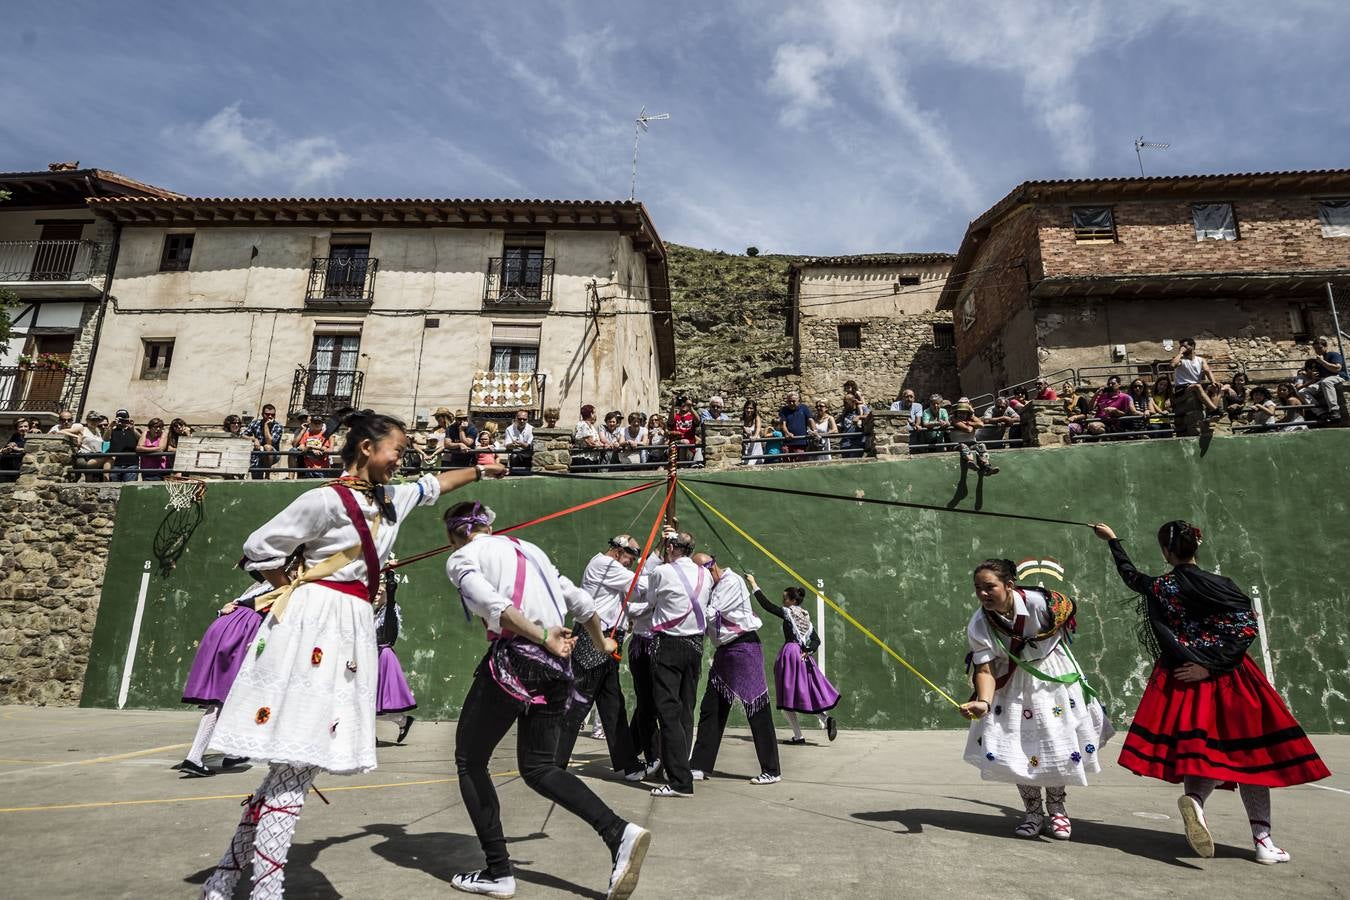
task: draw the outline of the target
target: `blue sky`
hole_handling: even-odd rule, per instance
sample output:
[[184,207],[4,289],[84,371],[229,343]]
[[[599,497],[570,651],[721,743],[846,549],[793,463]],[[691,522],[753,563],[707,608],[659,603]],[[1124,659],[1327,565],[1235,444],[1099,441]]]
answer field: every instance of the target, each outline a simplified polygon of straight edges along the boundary
[[1350,4],[1332,0],[927,2],[724,0],[720,2],[410,2],[50,3],[13,0],[5,5],[6,51],[0,55],[1,170],[28,170],[69,158],[198,195],[624,198],[628,195],[634,117],[641,107],[672,114],[643,137],[638,189],[664,239],[708,248],[818,254],[956,249],[967,223],[1023,179],[1136,175],[1135,136],[1173,143],[1144,159],[1149,174],[1350,167],[1350,104],[1345,100],[1344,43],[1350,32]]

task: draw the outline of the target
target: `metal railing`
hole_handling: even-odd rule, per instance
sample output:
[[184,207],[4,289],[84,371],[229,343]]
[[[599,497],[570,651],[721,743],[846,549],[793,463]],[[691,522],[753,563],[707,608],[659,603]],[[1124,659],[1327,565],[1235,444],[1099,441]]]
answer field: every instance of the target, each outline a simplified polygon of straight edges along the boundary
[[0,367],[0,412],[55,412],[61,409],[66,396],[66,378],[70,374],[67,370],[33,369],[16,366]]
[[88,281],[96,275],[100,275],[108,244],[90,240],[30,240],[26,241],[0,241],[0,282]]
[[355,369],[318,368],[298,366],[294,375],[288,413],[293,417],[301,408],[314,416],[330,416],[345,407],[359,407],[364,381],[364,373]]
[[331,257],[327,258],[313,258],[305,300],[310,303],[317,301],[350,301],[368,303],[373,301],[374,284],[378,266],[378,258]]
[[521,307],[531,309],[543,309],[552,306],[554,259],[536,256],[518,257],[495,257],[490,259],[486,277],[483,301],[485,306],[497,308]]

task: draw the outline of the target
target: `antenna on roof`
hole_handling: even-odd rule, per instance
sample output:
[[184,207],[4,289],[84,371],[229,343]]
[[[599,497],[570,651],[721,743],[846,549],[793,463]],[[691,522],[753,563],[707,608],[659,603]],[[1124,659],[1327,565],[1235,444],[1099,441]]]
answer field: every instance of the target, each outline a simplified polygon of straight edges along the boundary
[[1139,165],[1141,176],[1144,176],[1144,168],[1142,164],[1142,149],[1161,150],[1166,150],[1170,148],[1170,143],[1146,141],[1142,135],[1134,141],[1134,145]]
[[635,200],[638,152],[638,147],[641,133],[647,131],[649,121],[666,120],[671,118],[670,114],[646,114],[644,105],[635,121],[635,135],[631,186],[630,187],[630,201]]

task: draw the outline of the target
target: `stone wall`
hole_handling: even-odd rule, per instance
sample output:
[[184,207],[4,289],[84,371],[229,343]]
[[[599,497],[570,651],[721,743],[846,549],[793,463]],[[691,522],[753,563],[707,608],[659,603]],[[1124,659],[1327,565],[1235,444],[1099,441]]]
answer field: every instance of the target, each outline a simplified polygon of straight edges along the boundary
[[[903,388],[910,388],[923,397],[934,392],[953,398],[959,395],[955,348],[937,349],[934,339],[934,325],[951,325],[951,312],[940,311],[900,316],[804,316],[800,327],[801,385],[808,398],[824,398],[836,412],[841,404],[842,383],[849,379],[856,380],[870,403],[881,406],[888,405]],[[861,333],[861,346],[855,349],[840,348],[839,325],[858,325]]]
[[30,435],[19,481],[0,489],[0,582],[0,703],[78,704],[98,609],[120,490],[118,486],[69,484],[64,481],[74,450],[65,437]]

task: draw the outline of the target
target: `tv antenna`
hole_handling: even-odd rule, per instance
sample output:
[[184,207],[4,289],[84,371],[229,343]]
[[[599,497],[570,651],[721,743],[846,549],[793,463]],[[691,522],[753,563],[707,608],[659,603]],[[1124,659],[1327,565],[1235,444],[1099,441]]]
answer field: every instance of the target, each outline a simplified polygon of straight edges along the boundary
[[635,131],[632,178],[630,189],[630,201],[635,200],[638,154],[638,150],[641,133],[648,131],[648,122],[663,120],[667,120],[671,118],[670,114],[647,114],[644,105],[635,121]]
[[1142,149],[1159,150],[1166,150],[1170,148],[1170,143],[1146,141],[1142,135],[1134,141],[1134,145],[1139,165],[1141,176],[1144,176],[1144,168],[1142,164]]

